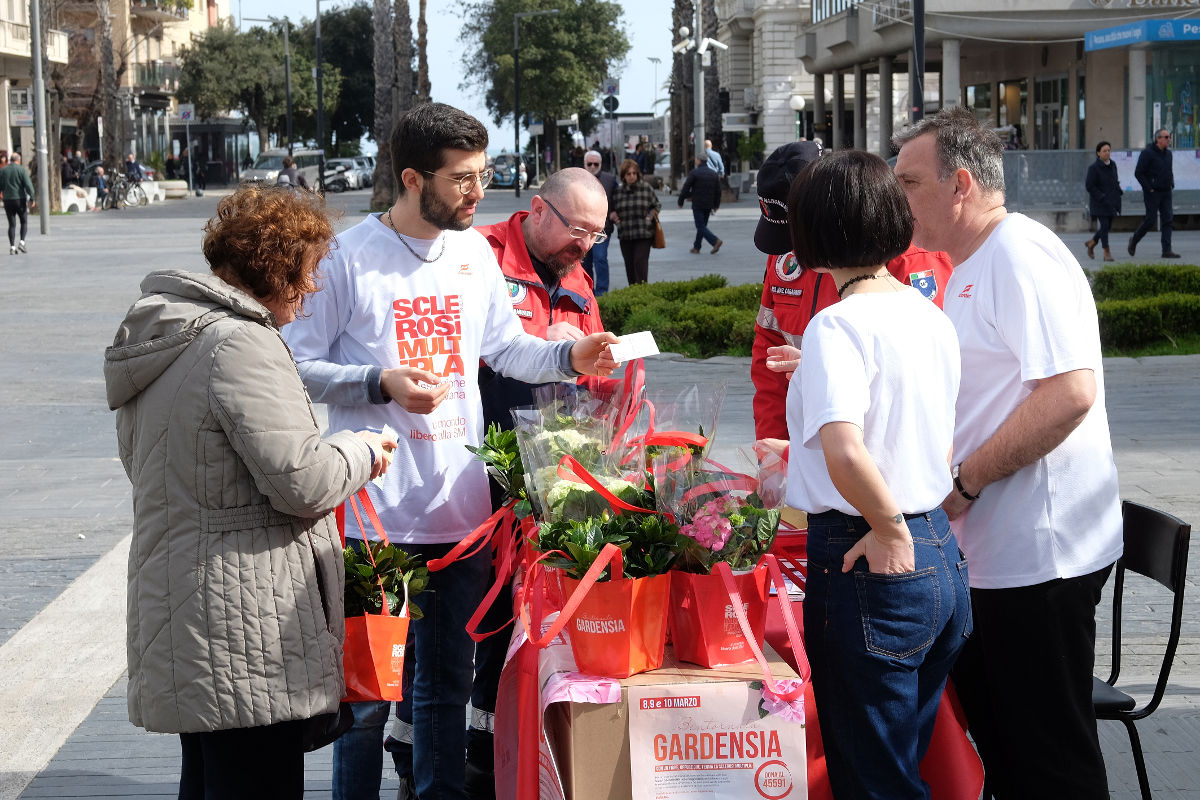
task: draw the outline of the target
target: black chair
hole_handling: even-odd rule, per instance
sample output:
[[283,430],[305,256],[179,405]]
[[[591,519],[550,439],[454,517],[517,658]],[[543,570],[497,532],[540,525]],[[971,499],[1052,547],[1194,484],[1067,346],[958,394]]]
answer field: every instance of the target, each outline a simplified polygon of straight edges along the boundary
[[[1140,739],[1134,723],[1152,714],[1163,699],[1180,635],[1183,612],[1184,590],[1191,526],[1173,516],[1134,502],[1124,501],[1122,505],[1124,553],[1116,564],[1113,597],[1112,643],[1112,670],[1107,682],[1093,677],[1093,701],[1098,719],[1121,721],[1127,729],[1135,762],[1142,798],[1148,800],[1151,796]],[[1121,616],[1125,573],[1128,569],[1158,582],[1174,593],[1170,632],[1152,698],[1139,709],[1134,698],[1115,687],[1120,672]]]

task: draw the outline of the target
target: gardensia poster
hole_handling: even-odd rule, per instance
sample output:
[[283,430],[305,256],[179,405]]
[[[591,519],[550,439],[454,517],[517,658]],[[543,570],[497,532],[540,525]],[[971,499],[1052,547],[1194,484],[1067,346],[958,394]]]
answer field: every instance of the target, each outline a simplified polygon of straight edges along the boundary
[[732,682],[638,686],[627,686],[633,800],[743,800],[807,798],[805,734],[801,701],[788,704],[764,695],[760,682]]

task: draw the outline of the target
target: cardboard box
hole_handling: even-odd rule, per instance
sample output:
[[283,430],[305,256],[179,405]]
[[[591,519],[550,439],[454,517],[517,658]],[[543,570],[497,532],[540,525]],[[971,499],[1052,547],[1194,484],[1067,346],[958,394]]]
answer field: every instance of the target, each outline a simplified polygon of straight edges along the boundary
[[[672,647],[668,646],[662,668],[621,680],[622,702],[604,704],[569,702],[552,703],[545,711],[545,728],[554,762],[558,769],[566,800],[628,800],[635,795],[631,777],[629,715],[630,687],[689,687],[688,695],[696,696],[707,685],[726,683],[748,684],[762,679],[762,672],[757,663],[708,669],[676,661]],[[796,674],[767,644],[764,652],[776,680],[797,679]],[[795,729],[800,731],[798,746],[800,766],[795,788],[799,790],[788,794],[789,799],[806,797],[807,787],[803,771],[804,755],[803,727],[796,724]],[[730,727],[737,725],[740,720],[729,720]]]

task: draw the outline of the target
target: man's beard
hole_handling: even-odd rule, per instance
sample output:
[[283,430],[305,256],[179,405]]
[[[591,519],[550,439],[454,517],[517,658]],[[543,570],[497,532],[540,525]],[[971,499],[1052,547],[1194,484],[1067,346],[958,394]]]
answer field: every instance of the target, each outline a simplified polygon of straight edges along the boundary
[[560,281],[573,272],[580,264],[580,258],[572,258],[569,254],[559,253],[553,256],[549,259],[543,262],[554,274]]
[[423,219],[441,230],[464,231],[472,225],[473,215],[462,218],[457,215],[457,210],[439,198],[431,183],[422,187],[419,200],[419,210]]

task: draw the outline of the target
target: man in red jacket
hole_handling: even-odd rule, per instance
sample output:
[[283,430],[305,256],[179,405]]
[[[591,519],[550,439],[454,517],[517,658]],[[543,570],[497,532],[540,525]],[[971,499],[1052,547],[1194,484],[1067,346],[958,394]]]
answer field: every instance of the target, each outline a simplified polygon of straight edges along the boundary
[[[595,242],[604,241],[608,206],[607,192],[594,175],[582,168],[568,168],[552,174],[531,201],[529,211],[519,211],[504,222],[476,228],[490,243],[508,284],[512,305],[527,332],[549,340],[578,339],[603,329],[590,277],[579,263]],[[511,632],[508,628],[476,645],[471,725],[468,735],[466,790],[472,798],[494,797],[492,722],[498,683]],[[486,423],[496,422],[504,429],[513,427],[511,408],[533,404],[533,385],[499,375],[481,363],[479,384]],[[496,630],[512,617],[511,593],[503,591],[480,625],[482,630]],[[583,386],[592,386],[591,379],[583,379]],[[500,499],[493,493],[494,504]]]
[[[796,261],[789,236],[787,198],[793,181],[807,165],[821,156],[823,150],[818,142],[799,141],[786,144],[776,149],[761,166],[757,182],[761,215],[754,237],[755,245],[768,256],[762,299],[756,325],[751,374],[756,391],[753,405],[756,439],[788,439],[785,407],[790,371],[778,371],[767,366],[768,358],[776,365],[790,365],[794,370],[798,352],[768,353],[769,349],[787,345],[799,351],[803,334],[811,318],[824,308],[838,301],[836,286],[831,276],[802,268]],[[953,269],[947,255],[911,246],[906,252],[888,263],[888,269],[897,279],[918,289],[941,308],[943,292]]]

